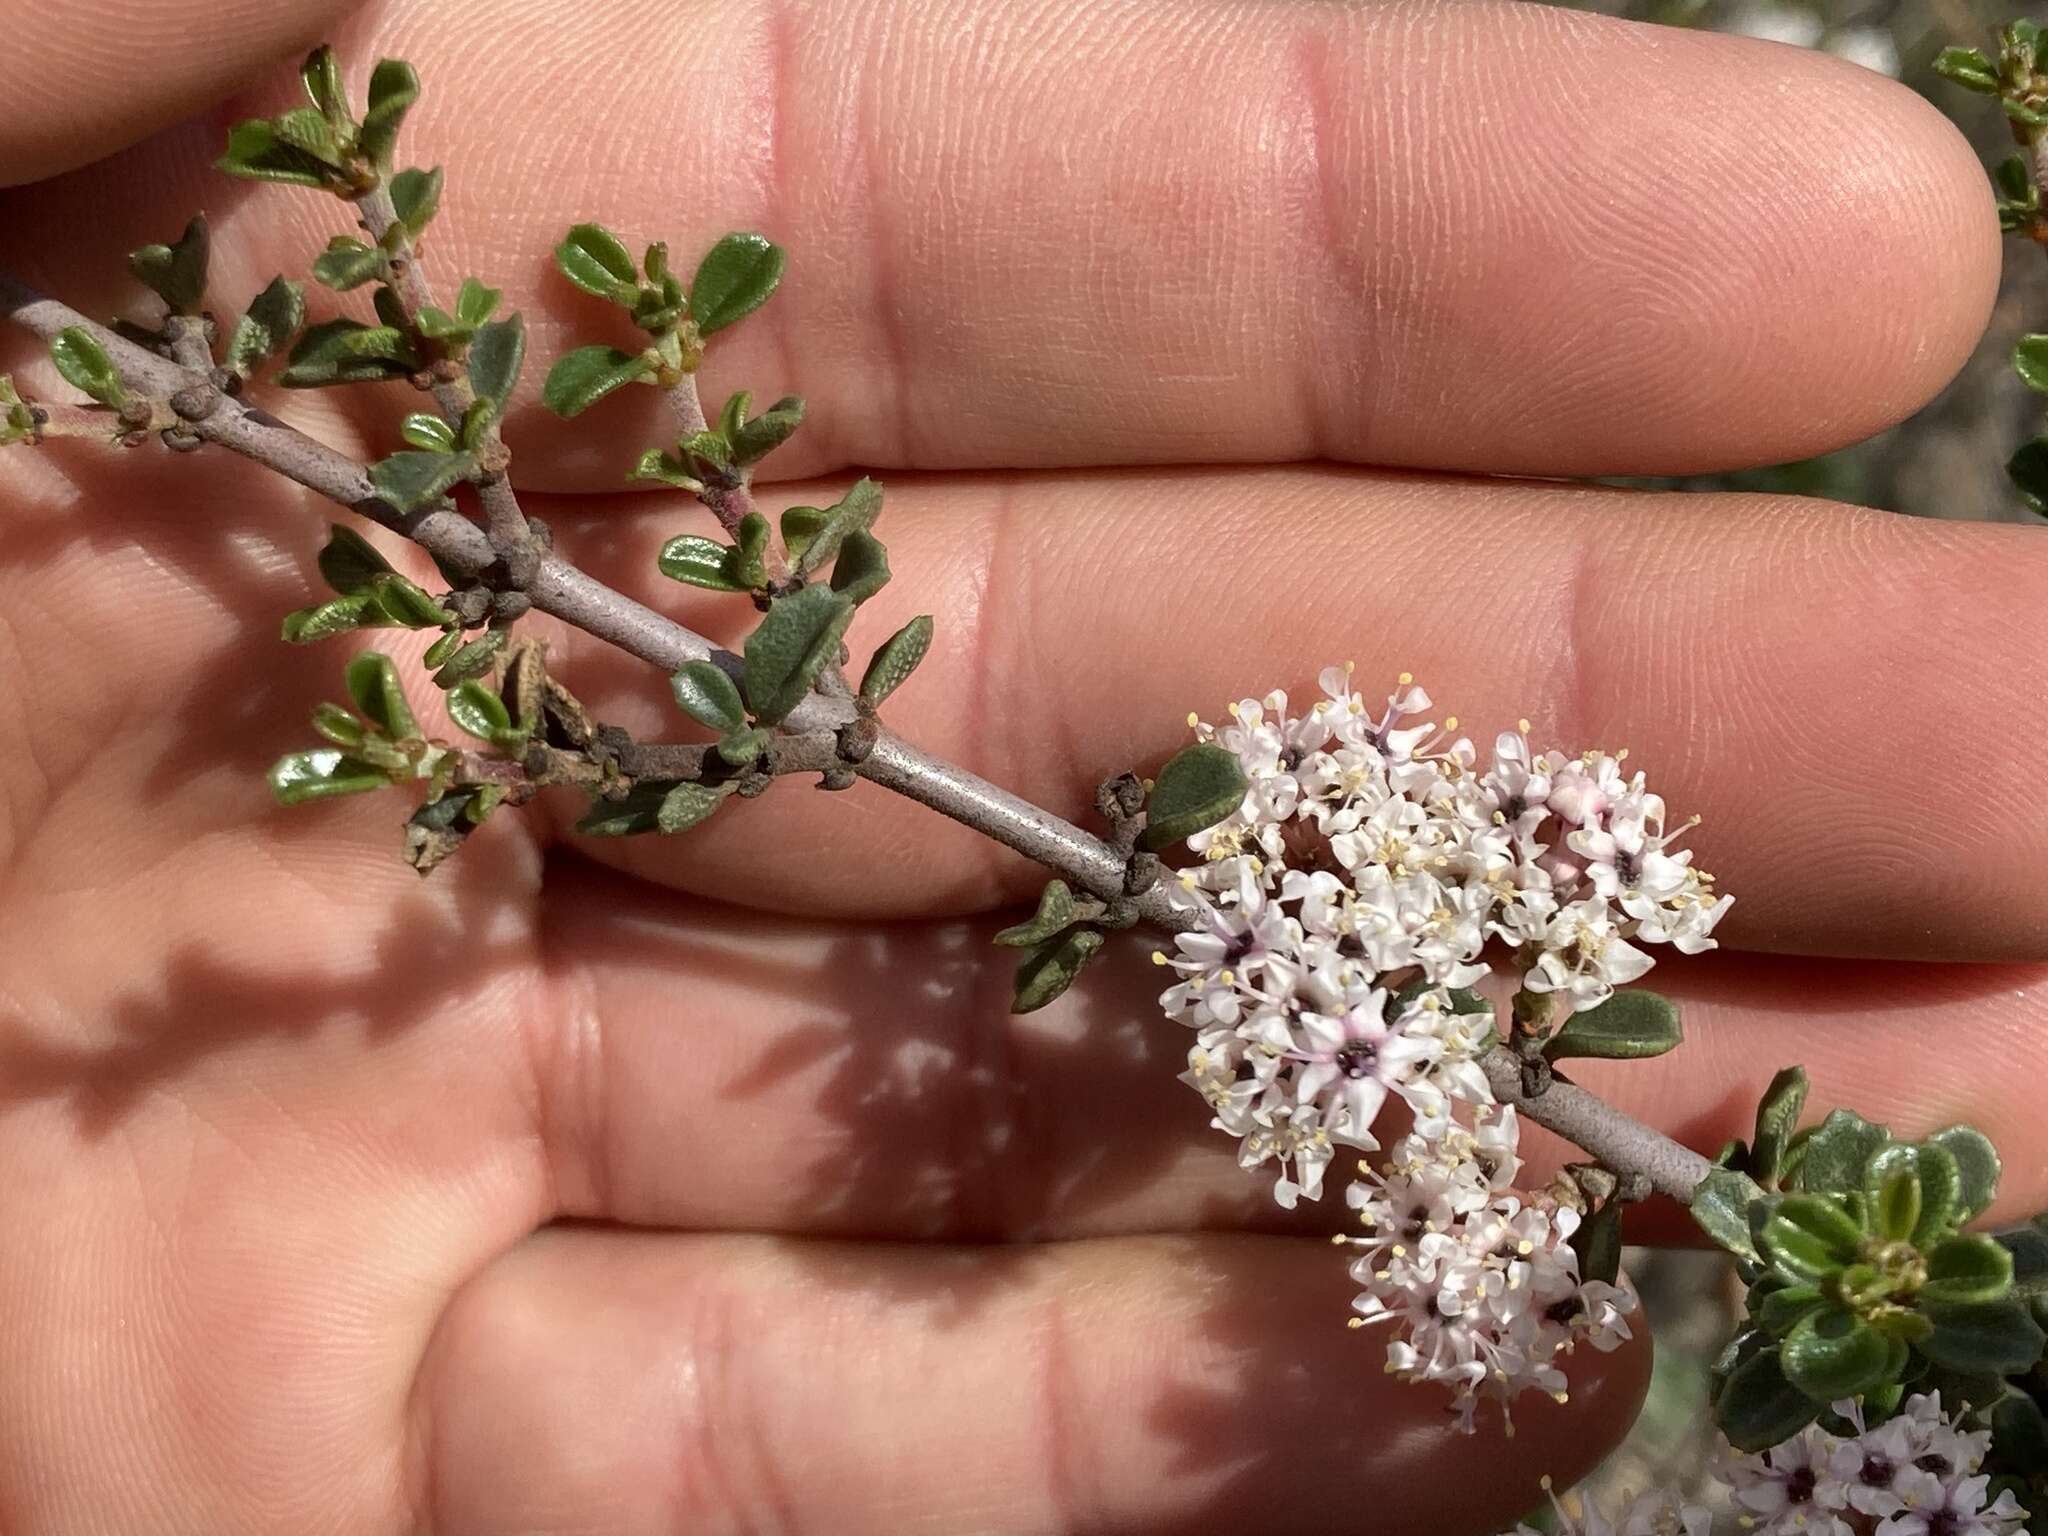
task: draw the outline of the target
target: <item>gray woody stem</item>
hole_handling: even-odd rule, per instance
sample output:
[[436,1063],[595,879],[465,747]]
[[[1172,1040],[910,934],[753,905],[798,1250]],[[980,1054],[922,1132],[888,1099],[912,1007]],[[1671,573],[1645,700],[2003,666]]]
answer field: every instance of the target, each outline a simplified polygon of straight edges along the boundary
[[[1104,840],[956,765],[941,761],[884,728],[857,773],[980,832],[1107,901],[1122,898],[1127,859]],[[460,512],[444,507],[403,515],[378,497],[364,467],[265,413],[210,391],[211,408],[189,427],[194,434],[257,462],[419,544],[449,568],[475,575],[498,558],[487,535]],[[1522,1098],[1519,1060],[1496,1048],[1484,1063],[1498,1095],[1623,1175],[1640,1173],[1659,1191],[1684,1200],[1709,1168],[1705,1159],[1572,1084],[1554,1083],[1540,1098]],[[708,641],[550,554],[541,558],[527,592],[534,606],[671,674],[688,661],[709,658],[735,672],[740,662]],[[127,341],[0,270],[0,313],[48,341],[67,327],[82,327],[100,342],[133,388],[167,401],[205,382],[184,367]],[[854,719],[852,701],[815,692],[783,722],[792,735],[836,730]],[[1135,899],[1139,918],[1169,932],[1187,927],[1187,917],[1171,908],[1164,886],[1156,884]]]

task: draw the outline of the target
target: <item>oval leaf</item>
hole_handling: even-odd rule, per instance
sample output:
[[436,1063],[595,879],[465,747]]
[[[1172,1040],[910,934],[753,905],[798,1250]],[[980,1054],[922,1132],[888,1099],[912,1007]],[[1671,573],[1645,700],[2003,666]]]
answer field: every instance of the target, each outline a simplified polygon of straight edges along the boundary
[[706,589],[731,592],[746,590],[746,585],[739,579],[737,570],[738,552],[726,544],[698,535],[682,535],[669,540],[658,555],[658,566],[663,574],[673,579]]
[[1664,1054],[1681,1042],[1682,1034],[1677,1007],[1661,995],[1638,987],[1620,991],[1595,1008],[1572,1014],[1543,1047],[1543,1054],[1552,1061],[1573,1058],[1614,1059],[1644,1059]]
[[861,697],[871,705],[879,705],[907,680],[928,652],[934,633],[934,621],[932,615],[919,615],[907,623],[877,650],[864,673],[859,690]]
[[2027,1370],[2040,1361],[2047,1336],[2018,1299],[2010,1298],[1988,1303],[1930,1306],[1925,1310],[1934,1327],[1918,1344],[1919,1350],[1936,1363],[1956,1371],[2009,1374]]
[[68,383],[99,403],[117,408],[127,400],[127,392],[119,374],[99,341],[81,326],[66,327],[50,343],[50,352],[60,373]]
[[284,348],[304,323],[303,285],[278,276],[256,297],[231,331],[225,351],[225,367],[245,380],[271,356]]
[[285,755],[272,767],[267,778],[277,802],[288,805],[379,789],[391,783],[388,777],[374,767],[337,749],[323,749]]
[[1847,1310],[1831,1308],[1804,1317],[1785,1339],[1781,1351],[1781,1366],[1787,1381],[1821,1405],[1860,1394],[1882,1381],[1891,1352],[1886,1338]]
[[785,251],[757,233],[733,233],[720,240],[698,266],[689,290],[689,310],[701,335],[708,336],[736,322],[764,304],[781,279],[786,261]]
[[523,368],[525,337],[523,318],[516,314],[501,320],[482,325],[470,343],[467,366],[472,390],[476,396],[497,401],[501,412],[511,397]]
[[841,638],[856,612],[853,602],[825,587],[807,587],[776,599],[744,646],[745,695],[756,716],[767,725],[781,722],[808,694],[820,670],[837,659]]
[[511,728],[510,716],[501,698],[480,682],[473,679],[460,682],[448,695],[446,706],[450,720],[464,731],[487,742],[494,742],[499,734]]
[[1973,1234],[1952,1236],[1937,1244],[1927,1256],[1927,1279],[1919,1294],[1924,1302],[1934,1304],[1994,1302],[2004,1297],[2014,1284],[2014,1260],[2011,1252],[1989,1236]]
[[345,668],[346,685],[361,714],[394,740],[418,738],[418,728],[391,657],[380,652],[370,651],[354,657]]
[[554,251],[556,264],[568,280],[586,292],[616,302],[630,304],[638,294],[637,274],[630,254],[617,236],[600,224],[584,223],[574,226]]
[[1070,987],[1082,968],[1101,950],[1104,940],[1100,932],[1082,927],[1040,945],[1021,959],[1015,978],[1011,1012],[1018,1014],[1032,1012],[1054,1000]]
[[549,410],[566,418],[574,417],[614,390],[652,375],[653,366],[644,353],[627,353],[611,346],[593,345],[577,349],[561,357],[551,369],[543,388],[543,402]]
[[657,813],[656,824],[659,831],[666,834],[681,832],[700,823],[716,811],[729,792],[729,786],[712,786],[691,782],[677,783],[662,797]]
[[1955,1162],[1958,1175],[1958,1204],[1956,1220],[1959,1224],[1968,1221],[1989,1208],[1995,1197],[2002,1168],[2001,1161],[1993,1143],[1981,1132],[1970,1126],[1958,1125],[1939,1131],[1925,1139],[1927,1144],[1943,1148]]
[[1734,1169],[1716,1168],[1709,1173],[1694,1190],[1689,1208],[1696,1223],[1705,1234],[1725,1249],[1746,1260],[1757,1262],[1759,1258],[1752,1236],[1751,1208],[1766,1199],[1764,1191],[1748,1176]]
[[1201,743],[1181,750],[1161,768],[1147,802],[1147,823],[1143,837],[1148,848],[1156,850],[1182,840],[1220,822],[1240,807],[1248,788],[1246,777],[1236,755],[1213,743]]
[[746,724],[744,705],[738,688],[724,670],[709,660],[697,660],[688,663],[671,678],[672,688],[678,704],[691,718],[722,735],[740,731]]
[[1054,879],[1045,886],[1033,917],[1025,922],[1004,929],[994,936],[995,944],[1012,947],[1031,947],[1050,939],[1075,922],[1077,917],[1076,904],[1070,889],[1062,880]]

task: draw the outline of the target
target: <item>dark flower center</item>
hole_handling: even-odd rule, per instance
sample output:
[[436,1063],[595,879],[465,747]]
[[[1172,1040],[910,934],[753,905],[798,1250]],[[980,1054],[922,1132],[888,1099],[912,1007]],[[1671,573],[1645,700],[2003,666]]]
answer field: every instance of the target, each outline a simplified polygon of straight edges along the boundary
[[1336,1052],[1333,1062],[1344,1076],[1351,1079],[1362,1079],[1374,1075],[1377,1067],[1378,1050],[1376,1045],[1366,1042],[1354,1042],[1345,1046]]
[[1894,1478],[1896,1469],[1890,1458],[1881,1453],[1873,1452],[1866,1455],[1860,1474],[1861,1480],[1866,1486],[1877,1487],[1888,1486]]
[[1800,1467],[1789,1476],[1786,1483],[1786,1493],[1789,1502],[1799,1504],[1811,1502],[1818,1478],[1812,1467]]

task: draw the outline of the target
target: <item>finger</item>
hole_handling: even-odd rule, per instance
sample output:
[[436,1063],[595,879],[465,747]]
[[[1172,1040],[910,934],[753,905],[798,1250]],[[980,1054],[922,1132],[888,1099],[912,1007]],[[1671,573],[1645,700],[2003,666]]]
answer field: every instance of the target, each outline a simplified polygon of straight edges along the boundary
[[[855,658],[919,610],[938,614],[935,651],[886,713],[909,738],[1069,816],[1087,819],[1094,785],[1113,773],[1153,765],[1186,741],[1186,711],[1219,720],[1225,702],[1286,685],[1302,700],[1321,666],[1354,658],[1366,693],[1410,670],[1481,746],[1525,716],[1542,747],[1628,749],[1678,817],[1705,816],[1689,841],[1737,902],[1720,934],[1727,943],[1775,950],[1938,958],[2035,958],[2048,954],[2048,819],[2020,744],[2045,730],[2037,617],[2048,598],[2048,555],[2026,530],[1930,522],[1788,498],[1690,497],[1335,472],[1193,473],[895,484],[883,526],[900,579],[871,602],[854,632]],[[726,899],[876,915],[946,910],[1025,894],[1044,878],[974,835],[867,785],[827,798],[793,784],[721,814],[686,838],[591,845],[596,857]],[[593,554],[604,577],[737,642],[752,612],[651,575],[660,538],[692,524],[681,508],[620,521],[609,507],[591,523],[563,528],[563,548]],[[678,715],[660,682],[590,646],[573,654],[573,678],[593,709],[643,732],[672,732]]]
[[[37,4],[32,0],[0,0],[0,35],[8,40],[0,55],[0,188],[53,175],[109,153],[210,104],[283,55],[302,52],[356,0],[304,0],[288,5],[265,0],[68,0],[62,5]],[[127,164],[109,173],[135,176],[138,167]],[[43,228],[36,234],[47,241],[54,231]]]
[[[545,257],[572,221],[600,218],[638,242],[666,237],[686,264],[727,228],[760,227],[793,251],[785,290],[761,316],[715,341],[705,389],[805,394],[816,424],[773,461],[778,476],[862,465],[948,467],[1315,458],[1546,474],[1685,471],[1797,458],[1864,437],[1927,400],[1961,365],[1987,317],[1999,266],[1996,224],[1977,157],[1937,111],[1897,83],[1818,53],[1510,4],[1351,7],[1077,0],[1039,5],[686,0],[607,11],[445,0],[387,6],[346,38],[352,61],[401,51],[425,69],[429,93],[408,128],[408,155],[452,175],[426,263],[445,293],[474,269],[534,322],[529,400],[546,359],[579,342],[631,340],[618,312],[569,288]],[[9,209],[19,234],[2,245],[97,313],[124,294],[118,252],[228,199],[199,169],[219,138],[216,123]],[[515,475],[535,487],[607,489],[674,427],[649,390],[568,426],[514,411]],[[347,219],[330,198],[241,194],[224,214],[219,305],[308,260]],[[388,451],[397,404],[375,391],[342,402]],[[603,87],[562,92],[563,70]],[[249,105],[285,99],[281,80]]]
[[1268,1529],[1343,1528],[1369,1500],[1375,1532],[1440,1536],[1493,1530],[1538,1499],[1538,1476],[1576,1477],[1622,1434],[1644,1391],[1648,1349],[1573,1356],[1570,1409],[1528,1397],[1515,1405],[1516,1435],[1504,1439],[1490,1413],[1473,1439],[1446,1431],[1443,1394],[1383,1375],[1380,1339],[1343,1330],[1351,1283],[1327,1244],[1283,1239],[1130,1240],[1019,1249],[914,1249],[552,1229],[513,1252],[456,1296],[422,1370],[415,1429],[426,1527],[468,1533],[782,1530],[797,1533],[1200,1531],[1238,1528],[1248,1507]]
[[[1283,1211],[1273,1198],[1274,1164],[1247,1173],[1200,1098],[1180,1081],[1192,1035],[1161,1014],[1153,938],[1126,935],[1055,1004],[1025,1017],[1006,1012],[1014,953],[990,945],[991,924],[830,924],[732,911],[618,882],[558,858],[548,866],[542,947],[565,1007],[537,1013],[522,1060],[532,1067],[532,1119],[562,1214],[692,1230],[765,1230],[836,1237],[1016,1242],[1210,1229],[1328,1236],[1350,1222],[1338,1196],[1361,1153],[1339,1156],[1322,1201]],[[1912,1138],[1966,1120],[1990,1134],[2008,1162],[2000,1212],[2014,1215],[2048,1205],[2048,1143],[2032,1086],[2048,1068],[2048,970],[1796,960],[1728,954],[1660,965],[1647,983],[1680,1003],[1687,1037],[1681,1050],[1650,1063],[1571,1063],[1571,1075],[1664,1132],[1707,1152],[1751,1131],[1755,1105],[1776,1069],[1803,1062],[1812,1080],[1812,1119],[1847,1106]],[[1576,1153],[1538,1129],[1525,1138],[1526,1183],[1538,1186]],[[1641,1235],[1683,1236],[1680,1223],[1652,1220]],[[1403,1129],[1393,1108],[1375,1133],[1389,1144]]]

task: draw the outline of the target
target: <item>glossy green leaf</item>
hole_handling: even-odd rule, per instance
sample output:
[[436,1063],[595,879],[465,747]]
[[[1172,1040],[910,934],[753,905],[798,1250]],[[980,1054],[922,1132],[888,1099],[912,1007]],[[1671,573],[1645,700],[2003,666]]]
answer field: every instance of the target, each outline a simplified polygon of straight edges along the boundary
[[487,742],[495,742],[501,735],[510,731],[512,723],[504,702],[495,692],[476,679],[468,679],[457,684],[448,694],[446,707],[450,720],[464,731]]
[[1876,1234],[1890,1241],[1909,1241],[1920,1219],[1923,1195],[1917,1172],[1910,1168],[1895,1168],[1883,1180],[1877,1197],[1871,1204],[1871,1216]]
[[334,599],[289,613],[282,620],[280,635],[286,643],[309,644],[336,634],[366,628],[389,627],[391,622],[374,593],[366,591]]
[[1714,1404],[1714,1421],[1730,1444],[1740,1451],[1759,1452],[1783,1443],[1819,1415],[1822,1406],[1786,1378],[1777,1346],[1758,1350],[1736,1365],[1719,1387]]
[[400,434],[403,440],[416,449],[443,455],[454,453],[457,446],[456,431],[439,415],[428,412],[415,412],[404,418],[400,425]]
[[1788,1382],[1822,1404],[1856,1396],[1883,1381],[1892,1350],[1884,1337],[1854,1314],[1838,1309],[1827,1309],[1807,1315],[1793,1328],[1781,1347],[1781,1367]]
[[2048,517],[2048,437],[2036,437],[2023,444],[2009,459],[2006,467],[2009,477],[2033,511]]
[[860,698],[877,707],[908,679],[927,654],[934,634],[934,622],[931,615],[918,615],[908,622],[877,649],[870,661],[860,684]]
[[352,319],[340,318],[309,327],[290,351],[289,366],[279,375],[278,382],[287,388],[308,388],[360,382],[373,382],[408,377],[421,362],[405,332],[392,326],[371,326]]
[[390,179],[388,189],[399,223],[413,240],[418,240],[438,212],[445,181],[442,167],[427,169],[412,168],[400,172]]
[[371,467],[370,478],[383,498],[402,511],[415,511],[439,499],[456,485],[475,473],[477,465],[471,454],[410,450],[393,454]]
[[393,573],[395,569],[366,538],[352,529],[341,525],[331,525],[328,540],[317,557],[318,568],[323,578],[334,591],[346,594],[365,591],[374,578]]
[[267,776],[276,800],[283,805],[295,805],[317,800],[384,788],[392,781],[382,771],[338,749],[321,749],[289,754],[279,759]]
[[657,812],[657,828],[661,833],[672,834],[689,829],[706,819],[718,809],[730,791],[730,787],[685,782],[676,784],[664,795]]
[[496,401],[501,408],[510,401],[523,369],[526,341],[523,317],[515,313],[503,320],[481,324],[468,348],[467,365],[472,391],[477,397]]
[[1751,1308],[1752,1315],[1773,1336],[1782,1337],[1803,1319],[1829,1305],[1818,1287],[1809,1284],[1782,1285],[1777,1289],[1768,1291],[1754,1301]]
[[302,285],[279,276],[273,279],[251,303],[232,329],[225,350],[225,366],[239,377],[249,378],[267,359],[285,347],[303,324],[305,316]]
[[[883,493],[881,485],[869,477],[855,482],[842,500],[824,511],[813,530],[802,540],[801,549],[792,551],[797,574],[806,575],[822,567],[835,556],[844,540],[854,532],[870,529],[882,511]],[[785,530],[790,526],[790,518],[785,514]],[[799,527],[810,520],[796,519]]]
[[422,664],[429,669],[438,668],[450,658],[462,644],[462,632],[458,629],[449,629],[430,645],[422,657]]
[[2038,190],[2034,183],[2029,159],[2016,153],[2004,160],[1994,171],[1994,182],[2003,197],[2013,203],[2023,205],[2038,205]]
[[704,484],[677,455],[658,449],[649,449],[641,455],[627,478],[652,480],[694,493],[703,490]]
[[1993,63],[1980,49],[1947,46],[1938,54],[1933,64],[1935,71],[1946,79],[1967,89],[1983,93],[1996,93],[1999,88],[1999,75]]
[[1772,1258],[1777,1247],[1795,1232],[1818,1247],[1801,1244],[1801,1252],[1817,1251],[1831,1268],[1854,1261],[1865,1235],[1862,1224],[1845,1208],[1844,1197],[1804,1193],[1785,1195],[1762,1227],[1762,1244],[1766,1258]]
[[736,559],[734,570],[739,581],[750,590],[766,587],[767,575],[765,561],[771,535],[769,524],[763,515],[755,512],[744,515],[736,532]]
[[780,517],[780,529],[785,547],[793,560],[800,559],[809,544],[830,520],[831,514],[825,509],[806,506],[792,506],[784,510]]
[[362,746],[368,733],[368,727],[350,711],[334,703],[323,701],[314,707],[311,718],[312,727],[322,738],[347,750],[355,750]]
[[2012,1253],[1990,1236],[1978,1234],[1960,1234],[1940,1240],[1927,1254],[1927,1280],[1918,1293],[1923,1303],[1936,1306],[1953,1303],[1980,1303],[2000,1300],[2014,1287],[2014,1262]]
[[414,629],[442,628],[455,622],[455,615],[435,602],[424,589],[403,575],[394,572],[372,578],[367,588],[394,625]]
[[314,278],[323,285],[339,291],[348,291],[374,280],[382,279],[387,274],[387,258],[384,251],[348,236],[334,236],[326,249],[314,262],[312,270]]
[[786,261],[786,252],[759,234],[737,233],[724,236],[700,262],[689,288],[689,310],[700,334],[707,337],[733,324],[764,304],[781,279]]
[[1160,769],[1146,804],[1145,846],[1154,850],[1169,846],[1217,824],[1239,808],[1247,789],[1247,780],[1236,754],[1212,743],[1201,743],[1182,749]]
[[737,577],[738,552],[730,546],[715,540],[696,535],[681,535],[667,541],[658,557],[658,566],[663,574],[673,579],[706,589],[729,592],[746,590],[746,584]]
[[1643,1059],[1664,1054],[1681,1042],[1681,1031],[1677,1007],[1661,995],[1638,987],[1619,991],[1597,1007],[1570,1015],[1543,1047],[1543,1054],[1552,1061],[1573,1058],[1618,1059]]
[[1934,1327],[1916,1346],[1933,1362],[1957,1371],[2008,1374],[2026,1370],[2039,1362],[2047,1337],[2020,1300],[2009,1298],[2001,1301],[1953,1305],[1930,1305],[1925,1309]]
[[1759,1102],[1753,1139],[1749,1152],[1749,1168],[1755,1178],[1766,1187],[1775,1187],[1782,1170],[1787,1146],[1795,1131],[1808,1094],[1808,1079],[1803,1068],[1795,1066],[1781,1070],[1775,1075]]
[[802,423],[805,402],[798,396],[787,396],[778,400],[764,412],[728,429],[733,462],[744,467],[757,463],[789,438]]
[[1871,1157],[1892,1138],[1886,1127],[1868,1121],[1846,1109],[1836,1109],[1817,1127],[1799,1134],[1800,1162],[1794,1180],[1795,1187],[1809,1191],[1843,1193],[1864,1189],[1863,1172]]
[[344,674],[348,690],[360,713],[393,740],[405,740],[419,737],[418,727],[405,695],[396,666],[388,655],[374,651],[363,653],[351,659]]
[[2048,393],[2048,334],[2030,334],[2022,337],[2015,346],[2012,354],[2015,371],[2028,386],[2037,391]]
[[116,408],[127,402],[128,392],[119,373],[101,343],[83,327],[74,326],[63,329],[50,343],[50,352],[61,376],[75,388],[101,404]]
[[1085,928],[1076,928],[1035,947],[1021,959],[1015,976],[1011,1011],[1016,1014],[1029,1013],[1052,1002],[1069,988],[1081,970],[1101,949],[1104,939],[1100,932]]
[[1958,1174],[1956,1224],[1965,1223],[1989,1208],[1995,1197],[2002,1170],[2001,1161],[1994,1145],[1983,1133],[1970,1126],[1958,1124],[1925,1138],[1925,1144],[1941,1148],[1954,1160]]
[[654,366],[644,353],[628,353],[607,345],[592,345],[576,349],[557,360],[543,387],[543,402],[549,410],[566,418],[575,416],[618,388],[653,376]]
[[505,628],[489,628],[460,646],[438,667],[433,676],[434,684],[448,690],[466,680],[483,676],[490,671],[510,639],[511,631]]
[[308,54],[301,66],[301,79],[310,102],[337,130],[351,121],[339,63],[334,48],[323,44]]
[[586,292],[622,305],[630,305],[639,294],[638,276],[629,252],[620,240],[605,227],[591,222],[575,225],[554,251],[556,264],[568,280]]
[[420,95],[420,81],[412,66],[403,60],[386,59],[378,61],[369,81],[368,108],[362,120],[358,141],[360,152],[381,172],[389,172],[398,134],[405,117]]
[[857,604],[868,600],[890,580],[891,573],[885,548],[872,534],[864,530],[857,530],[846,538],[834,563],[831,587]]
[[696,660],[685,664],[670,680],[677,704],[693,719],[721,735],[743,730],[746,724],[746,713],[739,689],[723,669],[709,660]]
[[1752,1235],[1751,1208],[1765,1199],[1765,1192],[1746,1174],[1730,1168],[1716,1168],[1708,1174],[1694,1191],[1689,1208],[1695,1222],[1705,1234],[1723,1248],[1746,1260],[1757,1262],[1759,1258]]
[[194,216],[175,245],[148,244],[130,253],[129,261],[132,273],[160,297],[172,313],[194,317],[200,313],[207,283],[210,249],[208,227],[203,213]]
[[1909,1170],[1916,1176],[1920,1190],[1920,1213],[1909,1238],[1924,1247],[1937,1236],[1955,1227],[1961,1207],[1960,1173],[1954,1157],[1944,1148],[1927,1144],[1892,1143],[1873,1154],[1864,1171],[1864,1194],[1874,1205],[1887,1181],[1899,1170]]
[[320,188],[327,186],[337,173],[334,166],[324,158],[286,141],[268,120],[248,120],[232,127],[224,154],[214,163],[223,173],[247,179]]
[[765,724],[778,724],[805,698],[822,668],[837,661],[841,640],[855,613],[854,603],[824,587],[812,586],[776,598],[745,645],[744,692],[754,714]]
[[997,945],[1022,948],[1033,947],[1053,938],[1077,920],[1076,904],[1070,889],[1063,880],[1053,879],[1045,886],[1033,916],[1024,922],[1003,929],[993,937]]

